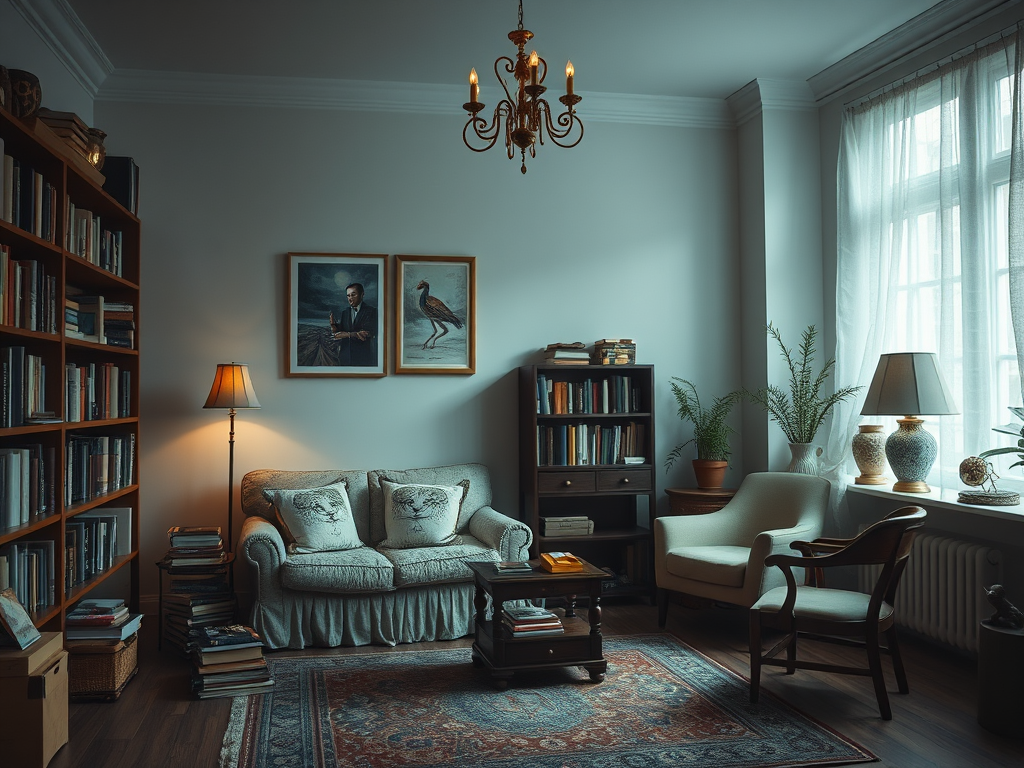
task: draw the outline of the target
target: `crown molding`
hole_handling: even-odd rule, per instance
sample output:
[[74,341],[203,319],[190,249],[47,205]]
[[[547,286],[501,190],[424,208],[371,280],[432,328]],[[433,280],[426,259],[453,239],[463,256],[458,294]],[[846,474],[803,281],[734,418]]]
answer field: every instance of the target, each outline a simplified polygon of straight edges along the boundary
[[[106,78],[96,97],[96,101],[111,102],[218,105],[347,111],[371,111],[466,116],[461,106],[465,96],[465,86],[330,79],[250,76],[116,69]],[[684,127],[734,128],[734,123],[724,100],[606,93],[580,92],[584,99],[579,114],[584,120]]]
[[759,78],[751,82],[728,97],[726,102],[738,127],[767,110],[817,112],[817,105],[808,82]]
[[10,0],[11,4],[19,13],[86,92],[90,96],[95,98],[101,85],[114,68],[98,44],[65,0]]
[[836,97],[843,91],[860,80],[893,64],[909,54],[926,49],[950,34],[970,27],[995,10],[1019,3],[1019,0],[945,0],[810,78],[808,82],[819,106]]

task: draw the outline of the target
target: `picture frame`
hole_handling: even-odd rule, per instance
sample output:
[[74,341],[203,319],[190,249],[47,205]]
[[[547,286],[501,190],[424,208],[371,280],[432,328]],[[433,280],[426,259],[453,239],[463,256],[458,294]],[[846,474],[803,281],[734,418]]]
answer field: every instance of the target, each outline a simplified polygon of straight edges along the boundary
[[32,621],[31,617],[19,601],[13,589],[7,588],[0,592],[0,645],[8,645],[12,644],[23,650],[41,638],[41,634]]
[[395,316],[394,373],[399,374],[474,374],[476,362],[476,291],[475,256],[428,256],[396,255],[395,297],[393,301]]
[[[388,320],[387,254],[346,254],[289,252],[287,256],[287,309],[285,375],[291,377],[382,377],[386,375]],[[352,314],[351,300],[362,287],[358,313]]]

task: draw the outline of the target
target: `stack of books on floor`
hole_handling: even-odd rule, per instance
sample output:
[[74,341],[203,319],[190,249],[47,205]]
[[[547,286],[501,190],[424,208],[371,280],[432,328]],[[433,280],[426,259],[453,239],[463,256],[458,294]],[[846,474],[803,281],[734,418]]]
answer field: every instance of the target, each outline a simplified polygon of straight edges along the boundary
[[575,536],[594,534],[594,522],[585,516],[557,516],[555,517],[541,517],[541,535],[546,537]]
[[527,638],[561,634],[565,631],[558,615],[546,608],[529,606],[515,607],[509,607],[502,609],[502,622],[515,638]]
[[593,363],[603,365],[626,365],[635,363],[636,345],[632,339],[602,339],[595,342],[594,346]]
[[130,614],[124,599],[83,599],[66,616],[66,645],[69,651],[77,646],[104,644],[114,645],[132,638],[141,628],[142,614]]
[[163,621],[164,639],[185,653],[191,629],[229,624],[234,620],[236,604],[229,578],[230,556],[224,550],[220,527],[215,526],[199,527],[174,526],[168,530],[171,545],[161,565],[169,576],[169,585],[163,596],[164,614]]
[[223,626],[195,628],[189,631],[188,647],[194,664],[192,683],[193,692],[200,698],[229,697],[262,693],[273,687],[274,682],[263,654],[263,641],[251,628],[236,624]]
[[545,361],[550,364],[569,365],[590,365],[590,355],[582,342],[573,342],[571,343],[551,343],[545,349]]

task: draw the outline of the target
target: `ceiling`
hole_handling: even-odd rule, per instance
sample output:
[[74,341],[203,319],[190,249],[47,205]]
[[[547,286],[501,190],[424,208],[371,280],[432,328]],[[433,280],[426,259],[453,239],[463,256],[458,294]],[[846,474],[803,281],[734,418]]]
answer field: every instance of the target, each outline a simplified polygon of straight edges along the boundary
[[[506,35],[518,25],[515,0],[296,0],[286,3],[276,0],[66,0],[116,69],[439,84],[465,83],[470,67],[479,71],[483,88],[493,82],[493,60],[515,53]],[[576,90],[723,99],[756,78],[804,81],[939,3],[933,0],[574,0],[524,0],[524,26],[535,33],[534,46],[559,77],[567,58],[574,62]]]

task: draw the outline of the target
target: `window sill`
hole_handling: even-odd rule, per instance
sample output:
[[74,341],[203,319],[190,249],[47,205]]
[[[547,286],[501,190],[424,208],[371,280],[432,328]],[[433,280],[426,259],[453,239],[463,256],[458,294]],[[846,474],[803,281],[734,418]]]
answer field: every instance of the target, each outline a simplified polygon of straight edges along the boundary
[[847,492],[876,497],[897,500],[904,504],[915,504],[921,506],[931,506],[984,517],[1024,522],[1024,505],[1000,506],[965,504],[957,501],[959,491],[952,489],[933,488],[929,493],[910,493],[896,492],[885,486],[869,486],[850,483],[847,487]]

